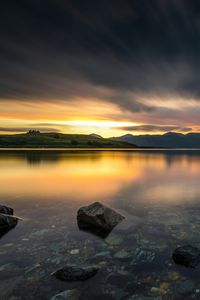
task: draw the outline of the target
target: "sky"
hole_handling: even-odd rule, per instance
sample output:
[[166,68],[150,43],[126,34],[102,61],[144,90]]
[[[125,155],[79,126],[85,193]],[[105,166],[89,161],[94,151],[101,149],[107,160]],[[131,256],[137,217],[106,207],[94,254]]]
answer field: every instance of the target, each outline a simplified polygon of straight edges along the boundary
[[128,134],[163,134],[169,131],[185,133],[200,131],[200,1],[196,0],[85,0],[2,0],[0,4],[0,134],[9,134],[25,132],[30,129],[37,129],[44,132],[84,133],[82,134],[96,133],[106,137]]

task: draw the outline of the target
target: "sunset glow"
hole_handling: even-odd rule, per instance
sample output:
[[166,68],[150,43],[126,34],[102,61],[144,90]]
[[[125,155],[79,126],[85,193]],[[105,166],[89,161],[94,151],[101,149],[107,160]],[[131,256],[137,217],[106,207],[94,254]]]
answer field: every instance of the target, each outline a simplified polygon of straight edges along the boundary
[[[138,135],[143,134],[163,134],[169,131],[187,134],[193,132],[200,132],[200,124],[199,117],[200,111],[199,70],[197,62],[199,54],[198,43],[200,33],[196,14],[186,22],[188,11],[195,12],[199,9],[193,9],[195,5],[189,3],[179,3],[165,1],[162,8],[156,1],[150,5],[147,0],[142,6],[136,2],[114,3],[115,10],[111,9],[112,5],[84,3],[85,8],[81,8],[72,1],[65,3],[44,5],[43,14],[38,13],[37,3],[31,0],[30,9],[21,6],[12,8],[8,15],[6,5],[2,9],[2,25],[3,31],[0,76],[0,134],[23,133],[32,128],[44,132],[80,133],[85,134],[96,133],[106,137],[130,134]],[[194,31],[197,35],[191,42]],[[54,22],[49,19],[49,15],[53,16]],[[25,24],[20,24],[21,20],[25,20]],[[173,24],[173,31],[169,24]],[[15,26],[12,20],[16,19]]]
[[[37,129],[43,132],[51,132],[76,133],[85,134],[96,133],[106,137],[122,135],[128,133],[132,133],[136,135],[148,133],[149,134],[162,134],[168,128],[172,131],[187,133],[188,132],[200,132],[199,119],[199,104],[195,105],[195,101],[191,102],[190,105],[185,106],[184,101],[179,99],[179,105],[172,101],[163,101],[155,98],[148,101],[157,108],[152,111],[131,112],[127,109],[123,109],[118,106],[105,101],[102,102],[96,99],[94,102],[90,101],[74,101],[67,102],[60,101],[50,102],[47,106],[46,101],[35,102],[31,104],[15,100],[5,101],[0,101],[0,134],[4,134],[23,133],[30,129]],[[167,105],[171,107],[169,115],[164,110],[168,110]],[[140,100],[146,103],[147,98]],[[99,102],[99,109],[95,108]],[[152,132],[152,125],[154,129]]]

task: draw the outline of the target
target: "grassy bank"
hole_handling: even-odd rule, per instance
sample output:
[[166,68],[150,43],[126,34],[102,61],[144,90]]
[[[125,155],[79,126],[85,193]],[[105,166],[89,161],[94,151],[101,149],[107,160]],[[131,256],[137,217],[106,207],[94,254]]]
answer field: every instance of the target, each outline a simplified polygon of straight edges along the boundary
[[110,139],[101,138],[95,137],[91,135],[73,134],[49,133],[40,133],[32,134],[27,133],[27,134],[4,135],[0,135],[0,148],[82,148],[132,148],[135,146],[126,142],[114,141]]

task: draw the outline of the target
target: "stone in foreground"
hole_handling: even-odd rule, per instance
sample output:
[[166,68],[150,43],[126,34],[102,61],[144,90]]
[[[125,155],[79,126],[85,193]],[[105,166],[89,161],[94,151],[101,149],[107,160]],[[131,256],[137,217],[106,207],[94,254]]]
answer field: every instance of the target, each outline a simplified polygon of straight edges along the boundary
[[52,297],[50,300],[79,300],[80,298],[80,292],[78,290],[74,289],[72,290],[67,290],[60,293]]
[[17,225],[18,219],[15,217],[13,215],[14,210],[12,208],[2,205],[0,205],[0,237],[6,233],[11,229]]
[[12,208],[2,205],[0,205],[0,213],[3,214],[13,215],[14,211]]
[[79,228],[85,230],[89,231],[95,234],[100,236],[105,237],[110,233],[115,226],[121,222],[124,218],[122,215],[110,208],[98,202],[96,202],[88,206],[83,207],[78,210],[77,216],[77,220]]
[[173,259],[176,264],[178,264],[183,265],[187,267],[194,268],[199,264],[200,260],[200,249],[197,248],[190,245],[186,245],[181,247],[176,248],[172,256]]
[[52,274],[57,278],[64,281],[84,281],[94,276],[99,270],[99,269],[96,265],[84,266],[68,265],[63,268],[56,271],[56,272]]
[[12,216],[0,214],[0,237],[6,233],[11,229],[17,225],[18,219]]

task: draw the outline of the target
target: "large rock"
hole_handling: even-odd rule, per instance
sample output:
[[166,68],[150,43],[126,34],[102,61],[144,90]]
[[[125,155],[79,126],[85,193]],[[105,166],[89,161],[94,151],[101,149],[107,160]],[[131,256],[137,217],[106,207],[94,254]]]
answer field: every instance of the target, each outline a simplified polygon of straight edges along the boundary
[[3,214],[13,215],[14,210],[12,208],[2,205],[0,205],[0,213]]
[[122,215],[110,208],[105,206],[98,202],[96,202],[88,206],[83,207],[79,209],[77,215],[77,219],[78,225],[80,229],[86,230],[101,236],[106,237],[112,230],[115,226],[121,222],[124,218]]
[[172,256],[173,259],[176,264],[184,265],[184,266],[193,268],[197,266],[199,264],[200,260],[200,249],[197,248],[190,245],[186,245],[181,247],[176,248]]
[[74,289],[72,290],[67,290],[55,295],[56,296],[54,296],[49,300],[79,300],[80,298],[80,292],[78,290]]
[[94,265],[84,266],[68,265],[63,268],[56,271],[56,272],[52,274],[57,278],[64,281],[84,281],[92,277],[97,273],[99,269],[97,266]]
[[18,219],[15,217],[7,215],[0,214],[0,237],[6,233],[11,229],[17,225]]

